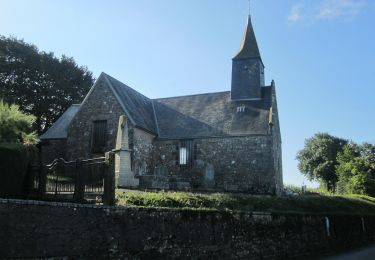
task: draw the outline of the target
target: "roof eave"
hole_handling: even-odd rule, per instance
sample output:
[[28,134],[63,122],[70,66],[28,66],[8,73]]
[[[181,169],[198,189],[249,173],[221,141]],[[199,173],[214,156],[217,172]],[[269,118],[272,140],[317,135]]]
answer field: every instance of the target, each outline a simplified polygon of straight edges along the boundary
[[261,56],[245,57],[240,57],[240,53],[238,54],[233,58],[232,57],[232,61],[241,60],[246,60],[255,59],[259,59],[261,62],[264,68],[265,68],[265,66],[261,57]]

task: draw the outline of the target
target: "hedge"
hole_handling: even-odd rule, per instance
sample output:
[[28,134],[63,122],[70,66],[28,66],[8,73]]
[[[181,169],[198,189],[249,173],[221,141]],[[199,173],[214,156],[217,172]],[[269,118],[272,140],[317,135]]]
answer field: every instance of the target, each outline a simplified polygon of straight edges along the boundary
[[4,143],[0,145],[0,198],[22,198],[26,197],[29,189],[30,177],[28,173],[29,166],[37,161],[37,148],[34,146],[28,146],[20,144],[14,144]]

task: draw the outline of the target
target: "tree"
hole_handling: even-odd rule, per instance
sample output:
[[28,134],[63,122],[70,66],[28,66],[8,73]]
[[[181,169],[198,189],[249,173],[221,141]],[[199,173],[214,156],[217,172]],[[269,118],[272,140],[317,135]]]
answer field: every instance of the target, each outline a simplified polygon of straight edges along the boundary
[[0,143],[20,143],[31,144],[36,143],[37,139],[36,133],[33,130],[32,124],[33,124],[35,120],[35,116],[22,113],[17,105],[9,105],[0,100]]
[[362,145],[358,145],[354,143],[350,143],[345,146],[343,150],[339,153],[337,159],[338,163],[336,170],[339,180],[337,184],[338,191],[339,193],[360,194],[364,194],[374,196],[375,194],[375,146],[366,142]]
[[296,158],[299,162],[298,167],[302,174],[304,174],[310,180],[320,181],[326,186],[328,191],[334,191],[337,180],[338,182],[338,177],[336,173],[337,158],[337,154],[342,150],[345,144],[347,144],[347,140],[332,136],[327,133],[316,133],[313,137],[306,139],[304,148],[300,151],[298,153]]
[[26,43],[22,40],[12,37],[7,38],[0,35],[0,97],[9,103],[14,103],[20,106],[21,110],[25,112],[37,116],[33,126],[40,134],[50,127],[57,119],[72,103],[80,103],[92,85],[94,81],[92,74],[86,67],[79,67],[72,58],[67,57],[63,55],[60,59],[56,58],[53,53],[40,52],[36,46]]

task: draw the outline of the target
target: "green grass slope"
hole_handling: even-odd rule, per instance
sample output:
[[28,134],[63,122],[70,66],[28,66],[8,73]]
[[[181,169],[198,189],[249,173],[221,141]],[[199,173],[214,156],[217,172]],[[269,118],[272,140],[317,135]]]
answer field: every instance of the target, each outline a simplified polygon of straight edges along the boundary
[[334,214],[357,215],[371,215],[375,214],[375,198],[361,195],[335,196],[300,195],[296,196],[286,196],[280,197],[247,195],[220,193],[208,194],[202,194],[182,192],[150,192],[128,191],[120,191],[116,193],[117,205],[135,207],[158,208],[201,210],[227,211],[240,212],[262,212],[300,214]]

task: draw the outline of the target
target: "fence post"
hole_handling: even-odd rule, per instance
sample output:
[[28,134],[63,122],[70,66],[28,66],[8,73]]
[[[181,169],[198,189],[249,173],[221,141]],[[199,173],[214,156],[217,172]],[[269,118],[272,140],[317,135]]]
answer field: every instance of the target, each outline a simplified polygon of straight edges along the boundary
[[114,205],[115,203],[115,153],[113,152],[107,152],[105,155],[105,165],[106,165],[105,169],[104,186],[103,203],[106,205]]
[[44,168],[43,164],[40,163],[40,165],[38,169],[38,197],[41,201],[43,199],[46,193],[47,177],[47,172]]
[[27,199],[31,197],[29,196],[35,196],[35,193],[33,193],[36,176],[35,177],[37,170],[38,166],[29,163],[27,167],[27,171],[26,174],[24,178],[22,195],[24,199]]
[[61,158],[59,158],[57,162],[56,166],[53,172],[54,174],[54,188],[55,186],[54,191],[54,197],[56,198],[58,194],[59,186],[59,177],[63,175],[64,167],[64,160]]
[[77,159],[75,163],[75,184],[73,198],[75,202],[81,202],[84,200],[84,196],[85,186],[83,180],[83,174],[82,161],[79,159]]

